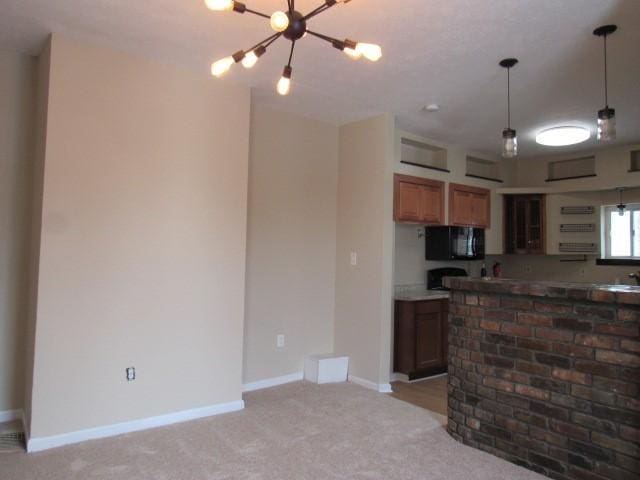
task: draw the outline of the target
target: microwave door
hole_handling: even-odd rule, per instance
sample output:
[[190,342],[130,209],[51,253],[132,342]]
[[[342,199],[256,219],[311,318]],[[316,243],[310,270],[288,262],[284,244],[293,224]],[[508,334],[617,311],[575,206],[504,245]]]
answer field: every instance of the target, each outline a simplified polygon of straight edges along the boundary
[[454,239],[454,247],[453,256],[456,258],[467,258],[474,255],[474,237],[471,229],[467,228],[457,228],[455,232]]

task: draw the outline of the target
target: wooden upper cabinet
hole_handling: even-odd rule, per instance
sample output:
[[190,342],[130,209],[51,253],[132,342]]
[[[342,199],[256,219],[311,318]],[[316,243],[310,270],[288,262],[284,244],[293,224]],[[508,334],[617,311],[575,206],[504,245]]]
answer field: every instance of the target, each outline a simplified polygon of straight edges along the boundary
[[398,174],[394,174],[394,221],[399,222],[431,224],[444,224],[444,182]]
[[456,226],[466,226],[484,228],[490,228],[491,224],[491,199],[490,190],[481,188],[458,184],[450,183],[449,188],[449,224]]

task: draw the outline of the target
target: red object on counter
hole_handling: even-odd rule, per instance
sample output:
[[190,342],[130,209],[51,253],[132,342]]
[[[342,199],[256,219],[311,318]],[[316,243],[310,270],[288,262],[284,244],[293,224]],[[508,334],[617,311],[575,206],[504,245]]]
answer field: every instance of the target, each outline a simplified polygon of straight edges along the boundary
[[500,278],[502,274],[502,271],[501,264],[497,262],[493,265],[492,271],[493,269],[493,276],[496,278]]

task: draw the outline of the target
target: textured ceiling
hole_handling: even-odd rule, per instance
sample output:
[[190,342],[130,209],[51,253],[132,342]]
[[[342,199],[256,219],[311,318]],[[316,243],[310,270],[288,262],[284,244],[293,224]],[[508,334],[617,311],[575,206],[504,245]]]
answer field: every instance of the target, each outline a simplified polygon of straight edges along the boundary
[[[499,153],[500,133],[506,122],[506,78],[497,61],[511,55],[521,60],[512,72],[512,124],[518,131],[522,156],[531,156],[572,150],[536,146],[533,137],[544,127],[568,123],[588,126],[593,131],[596,112],[602,106],[602,42],[591,34],[593,28],[605,23],[618,23],[619,31],[609,39],[610,103],[617,111],[619,130],[617,144],[640,143],[640,0],[357,0],[338,6],[310,21],[310,27],[327,35],[380,43],[385,57],[375,64],[363,60],[355,62],[318,39],[307,35],[295,49],[292,93],[284,99],[273,92],[288,53],[288,42],[280,39],[250,72],[236,66],[226,78],[210,80],[251,85],[255,102],[337,124],[348,122],[381,112],[394,112],[402,128],[445,142],[454,143],[489,153]],[[0,48],[37,54],[49,32],[57,32],[208,73],[210,62],[257,42],[271,33],[267,21],[254,16],[209,11],[200,0],[0,0]],[[267,13],[286,7],[286,0],[245,0],[248,6]],[[322,0],[296,0],[297,9],[306,13]],[[435,114],[420,111],[426,103],[439,103],[442,109]],[[593,139],[573,150],[597,145]]]

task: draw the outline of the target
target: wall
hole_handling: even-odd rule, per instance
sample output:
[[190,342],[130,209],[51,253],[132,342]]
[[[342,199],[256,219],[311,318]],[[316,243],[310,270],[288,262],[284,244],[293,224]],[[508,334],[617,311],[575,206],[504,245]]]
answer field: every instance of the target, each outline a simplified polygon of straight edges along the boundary
[[[249,196],[244,364],[243,382],[247,383],[303,371],[304,355],[333,352],[335,291],[336,243],[336,213],[338,153],[338,127],[261,107],[253,107],[251,118],[251,144],[249,178]],[[276,348],[276,337],[279,333],[285,335],[285,348]]]
[[0,411],[20,409],[23,404],[24,352],[21,347],[24,341],[27,319],[28,243],[30,228],[30,199],[33,155],[32,140],[36,61],[33,57],[0,51]]
[[[41,237],[32,398],[31,438],[43,437],[194,408],[241,400],[242,338],[243,334],[249,114],[249,90],[111,50],[78,43],[54,35],[52,43],[45,153]],[[125,367],[137,368],[137,380],[125,381]]]
[[[384,388],[389,379],[391,347],[393,236],[392,210],[393,206],[393,155],[394,121],[391,115],[381,115],[340,127],[339,147],[337,237],[336,252],[336,271],[335,346],[336,352],[350,355],[350,375],[364,379],[379,388]],[[350,265],[350,252],[357,253],[357,265]]]

